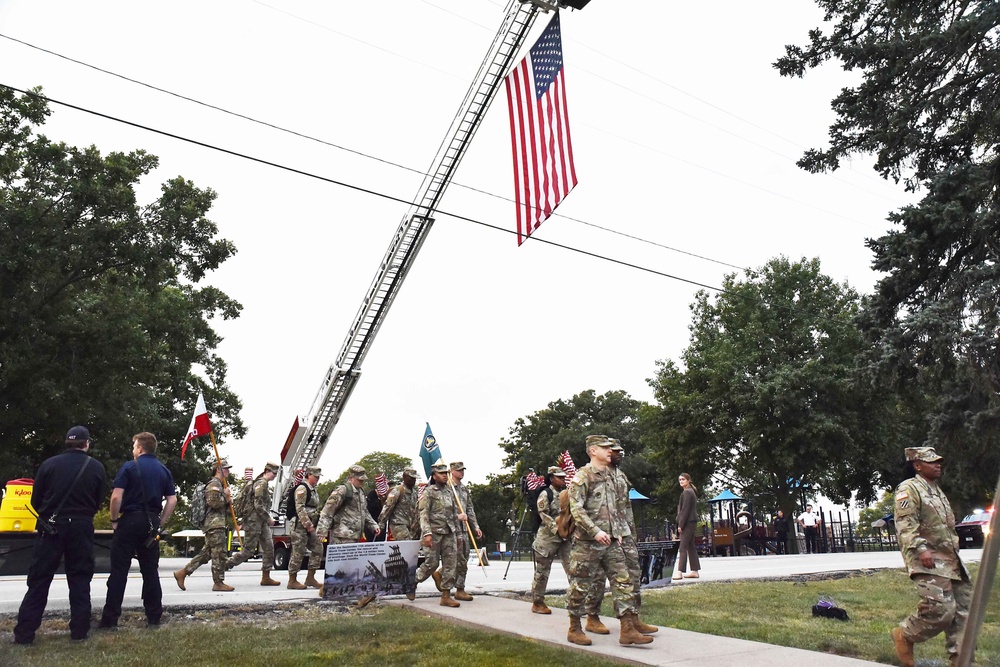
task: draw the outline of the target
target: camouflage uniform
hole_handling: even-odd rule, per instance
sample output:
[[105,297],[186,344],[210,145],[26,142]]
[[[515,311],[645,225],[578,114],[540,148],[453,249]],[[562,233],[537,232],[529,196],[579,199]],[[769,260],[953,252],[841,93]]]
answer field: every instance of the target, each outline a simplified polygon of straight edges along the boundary
[[[295,579],[305,556],[317,559],[322,555],[322,546],[318,531],[309,534],[308,528],[316,525],[316,521],[319,513],[319,496],[315,489],[307,482],[303,482],[294,491],[295,518],[290,521],[290,534],[291,552],[288,565],[289,579]],[[318,563],[313,562],[310,569],[318,569]]]
[[271,570],[274,558],[273,536],[270,528],[271,514],[270,516],[271,493],[268,481],[262,474],[252,481],[249,487],[244,489],[244,493],[251,494],[251,505],[246,516],[240,517],[244,534],[241,551],[230,558],[224,566],[228,570],[246,561],[253,555],[255,547],[259,550],[262,560],[262,570],[267,572]]
[[537,532],[532,546],[534,553],[534,574],[532,586],[532,601],[536,604],[543,605],[552,563],[557,558],[561,561],[564,571],[569,572],[570,541],[560,537],[557,531],[555,519],[559,513],[559,494],[553,487],[548,487],[538,494],[537,507],[542,523]]
[[442,563],[441,586],[446,592],[455,587],[455,580],[458,555],[456,537],[461,528],[457,516],[458,512],[451,489],[447,485],[439,486],[434,482],[427,486],[418,504],[422,536],[432,535],[432,546],[426,550],[426,558],[417,571],[416,575],[418,583],[427,579],[438,568],[439,559]]
[[[596,577],[607,576],[612,585],[612,594],[618,615],[637,613],[636,594],[621,540],[632,535],[629,525],[629,516],[623,511],[617,498],[618,490],[615,472],[610,468],[601,471],[589,463],[578,471],[569,487],[570,508],[575,524],[574,538],[570,553],[570,585],[567,608],[570,615],[578,618],[588,613],[585,603]],[[594,540],[601,529],[611,537],[612,543],[606,547]]]
[[[915,582],[920,600],[917,611],[899,624],[903,637],[911,643],[922,642],[944,631],[946,636],[946,651],[953,656],[958,655],[972,594],[972,588],[967,571],[959,556],[959,539],[955,530],[955,519],[949,502],[936,481],[930,481],[918,474],[899,485],[895,495],[895,521],[901,550],[910,578]],[[925,568],[920,561],[920,553],[929,550],[934,558],[934,568]],[[920,450],[931,448],[914,448]]]
[[189,576],[202,565],[210,561],[213,579],[216,584],[224,583],[227,555],[227,517],[231,503],[225,493],[225,488],[221,479],[216,476],[209,480],[205,488],[206,513],[202,528],[205,535],[205,546],[183,569],[185,576]]
[[[456,536],[457,561],[456,580],[456,587],[461,590],[465,588],[470,552],[468,530],[461,521]],[[479,529],[472,500],[468,488],[460,482],[454,482],[454,488],[460,501],[462,510],[456,508],[456,512],[464,511],[467,516],[468,527],[475,534]]]
[[[636,540],[638,533],[635,525],[633,512],[629,495],[629,491],[632,486],[624,472],[620,468],[613,467],[609,468],[615,481],[616,499],[619,510],[623,512],[629,527],[630,535],[623,537],[621,541],[622,549],[625,555],[628,571],[631,578],[634,594],[635,612],[639,613],[641,609],[641,586],[642,576]],[[596,578],[585,602],[585,608],[588,615],[599,615],[601,605],[605,596],[608,573]]]
[[332,491],[320,514],[319,525],[316,534],[322,539],[326,537],[332,523],[333,532],[329,539],[331,544],[355,543],[360,540],[366,527],[374,531],[376,525],[368,511],[365,495],[349,481]]
[[420,539],[420,521],[418,509],[418,495],[415,488],[411,489],[401,484],[391,490],[377,521],[378,525],[391,534],[393,540],[398,541]]

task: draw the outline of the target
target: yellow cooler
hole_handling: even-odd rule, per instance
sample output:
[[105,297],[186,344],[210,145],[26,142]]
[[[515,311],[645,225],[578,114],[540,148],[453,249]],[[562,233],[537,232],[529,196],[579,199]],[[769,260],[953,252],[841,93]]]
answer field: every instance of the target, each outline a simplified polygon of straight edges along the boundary
[[16,479],[8,482],[6,486],[6,492],[0,505],[0,532],[29,532],[35,530],[36,518],[29,511],[27,506],[31,499],[33,488],[33,479]]

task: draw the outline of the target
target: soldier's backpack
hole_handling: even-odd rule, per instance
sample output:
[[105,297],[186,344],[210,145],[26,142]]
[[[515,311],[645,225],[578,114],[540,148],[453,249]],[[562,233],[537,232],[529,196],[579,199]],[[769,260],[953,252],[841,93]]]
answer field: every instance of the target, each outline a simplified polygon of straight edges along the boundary
[[569,504],[569,490],[564,490],[560,492],[560,512],[556,520],[558,534],[564,539],[568,539],[573,535],[575,528],[575,521],[570,511]]
[[204,522],[207,512],[207,506],[205,494],[206,490],[206,483],[200,482],[195,487],[192,496],[189,511],[189,520],[192,526],[197,528],[201,528]]
[[295,493],[298,488],[306,484],[305,482],[301,482],[294,486],[289,492],[286,498],[285,511],[286,519],[292,519],[297,517],[295,505]]
[[551,503],[553,497],[554,491],[551,486],[544,486],[529,492],[527,497],[528,509],[531,514],[533,523],[533,528],[536,532],[542,525],[542,520],[538,508],[537,502],[539,497],[543,491],[547,494],[548,503]]
[[233,504],[234,512],[239,519],[246,519],[249,514],[253,512],[253,499],[256,480],[254,480],[245,485],[243,489],[239,494]]

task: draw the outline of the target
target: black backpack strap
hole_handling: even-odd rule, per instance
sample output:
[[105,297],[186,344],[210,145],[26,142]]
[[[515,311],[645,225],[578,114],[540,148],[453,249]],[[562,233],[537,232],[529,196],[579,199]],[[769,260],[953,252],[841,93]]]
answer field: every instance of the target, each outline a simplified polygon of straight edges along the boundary
[[47,520],[50,523],[54,523],[59,512],[62,508],[92,459],[89,455],[85,455],[85,461],[78,471],[59,504]]

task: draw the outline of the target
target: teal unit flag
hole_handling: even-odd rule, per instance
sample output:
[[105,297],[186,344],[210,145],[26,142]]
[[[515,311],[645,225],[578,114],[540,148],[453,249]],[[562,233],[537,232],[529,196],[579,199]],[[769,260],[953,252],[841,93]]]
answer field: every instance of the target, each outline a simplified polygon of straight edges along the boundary
[[426,477],[430,481],[432,472],[431,466],[443,460],[440,449],[428,423],[426,423],[425,434],[424,434],[420,450],[420,457],[423,463]]

